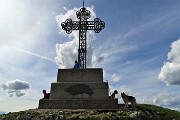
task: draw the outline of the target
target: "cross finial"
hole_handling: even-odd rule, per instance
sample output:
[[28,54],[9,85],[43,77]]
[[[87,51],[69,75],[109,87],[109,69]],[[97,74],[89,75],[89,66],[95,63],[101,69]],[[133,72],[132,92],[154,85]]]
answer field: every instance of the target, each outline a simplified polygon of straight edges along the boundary
[[83,1],[83,9],[84,7],[84,0]]

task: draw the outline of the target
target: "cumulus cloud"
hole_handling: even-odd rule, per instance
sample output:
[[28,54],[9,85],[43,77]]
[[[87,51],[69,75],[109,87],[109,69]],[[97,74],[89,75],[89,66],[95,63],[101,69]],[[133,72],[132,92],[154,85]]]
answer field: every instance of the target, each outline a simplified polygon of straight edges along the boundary
[[[70,18],[74,21],[79,21],[76,16],[76,12],[79,11],[80,8],[73,8],[75,9],[67,10],[65,14],[61,14],[56,16],[56,20],[58,24],[60,32],[59,33],[63,35],[68,35],[69,39],[70,40],[66,40],[68,41],[61,44],[57,44],[56,46],[56,50],[57,56],[55,57],[56,63],[59,67],[60,68],[72,68],[74,63],[74,61],[78,59],[78,49],[79,35],[78,31],[74,31],[70,34],[66,34],[65,31],[63,31],[61,27],[61,23],[65,21],[66,19]],[[94,31],[88,31],[87,34],[87,58],[86,63],[87,61],[87,67],[93,66],[92,65],[92,61],[93,51],[92,44],[91,46],[92,40],[96,39],[95,38],[94,33]],[[91,11],[91,18],[87,20],[93,21],[96,16],[95,11],[94,13],[94,8],[93,6],[91,7],[87,7],[88,10]]]
[[162,67],[160,72],[158,78],[159,79],[165,82],[167,86],[168,85],[180,85],[180,39],[178,39],[178,40],[172,43],[170,52],[168,53],[168,57],[166,63],[165,61],[163,66],[164,67]]
[[160,93],[157,95],[153,97],[152,103],[156,105],[163,106],[161,107],[166,107],[177,110],[180,110],[179,107],[180,109],[180,100],[179,102],[180,98],[180,93],[170,93],[166,92],[168,93],[163,92],[161,93]]
[[113,74],[111,78],[113,82],[119,82],[122,78],[120,75],[114,74]]
[[28,82],[19,80],[13,80],[15,81],[11,81],[6,83],[2,83],[1,82],[0,87],[8,93],[9,97],[14,97],[12,96],[20,97],[25,95],[26,94],[22,91],[29,89],[29,85],[30,86]]

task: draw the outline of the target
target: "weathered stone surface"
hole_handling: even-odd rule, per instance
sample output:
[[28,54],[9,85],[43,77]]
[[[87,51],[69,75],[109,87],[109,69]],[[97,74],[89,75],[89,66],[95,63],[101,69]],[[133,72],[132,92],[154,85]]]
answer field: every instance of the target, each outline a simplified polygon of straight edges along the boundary
[[103,82],[103,72],[102,68],[89,68],[87,69],[58,69],[57,83],[58,82]]
[[[52,83],[51,86],[51,92],[50,99],[107,99],[108,97],[108,83],[106,82],[100,82],[102,83],[98,82],[99,83],[91,82],[87,83],[89,82],[84,83],[86,82],[59,82],[57,83]],[[84,85],[88,86],[89,90],[89,92],[86,91],[85,88],[81,88],[80,86],[75,90],[70,92],[68,91],[69,89],[70,88],[74,86],[78,86],[76,85]],[[77,93],[73,95],[73,92]],[[77,94],[78,93],[80,94]]]
[[98,100],[99,99],[84,100],[80,99],[78,100],[70,99],[66,100],[68,99],[56,100],[51,100],[41,99],[39,102],[39,109],[118,109],[118,103],[117,105],[118,99],[104,99]]
[[91,87],[90,89],[88,85],[84,84],[75,84],[77,85],[68,86],[70,87],[66,88],[66,92],[68,92],[72,95],[75,95],[84,94],[84,93],[89,95],[93,94]]

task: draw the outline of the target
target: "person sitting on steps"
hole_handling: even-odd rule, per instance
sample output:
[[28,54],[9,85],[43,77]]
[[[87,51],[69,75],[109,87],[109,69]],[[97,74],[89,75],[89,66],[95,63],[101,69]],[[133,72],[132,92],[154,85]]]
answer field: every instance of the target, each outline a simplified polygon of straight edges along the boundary
[[79,62],[78,64],[77,59],[75,62],[74,69],[79,69]]
[[111,94],[111,98],[115,99],[115,94],[118,94],[118,91],[117,90],[113,90],[115,91]]
[[46,90],[43,90],[44,98],[42,99],[49,99],[50,93],[46,93]]

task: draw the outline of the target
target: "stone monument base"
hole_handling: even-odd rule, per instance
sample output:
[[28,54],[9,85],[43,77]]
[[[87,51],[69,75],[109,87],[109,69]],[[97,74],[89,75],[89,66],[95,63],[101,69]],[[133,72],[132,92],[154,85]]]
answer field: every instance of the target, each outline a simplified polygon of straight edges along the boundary
[[103,81],[103,72],[102,68],[89,68],[87,69],[59,69],[58,71],[57,82],[51,84],[50,96],[49,99],[41,99],[39,102],[39,109],[118,109],[118,99],[113,99],[109,98],[109,94],[108,89],[109,91],[108,83]]
[[98,99],[91,100],[93,99],[89,100],[84,100],[80,99],[78,100],[72,99],[56,100],[45,99],[41,99],[39,102],[39,107],[37,108],[42,109],[118,109],[118,99],[105,99],[97,100]]

